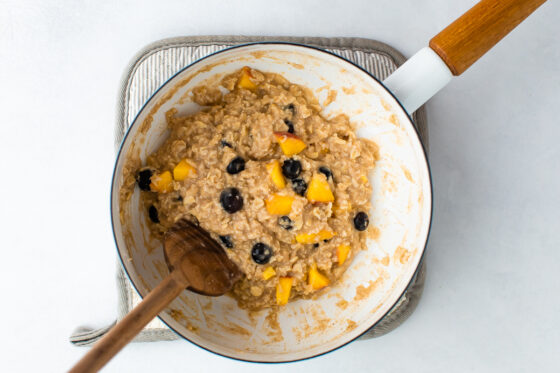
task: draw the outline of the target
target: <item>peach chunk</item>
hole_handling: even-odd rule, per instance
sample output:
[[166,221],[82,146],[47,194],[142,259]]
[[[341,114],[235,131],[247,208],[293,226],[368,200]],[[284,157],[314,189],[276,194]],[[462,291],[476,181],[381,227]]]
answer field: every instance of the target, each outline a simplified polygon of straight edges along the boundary
[[293,278],[289,277],[280,277],[276,289],[276,297],[277,305],[283,305],[287,304],[289,299],[293,282]]
[[318,290],[323,288],[329,285],[329,279],[325,276],[319,272],[315,263],[310,267],[308,275],[308,283],[314,290]]
[[287,156],[291,156],[299,153],[306,148],[306,144],[297,136],[288,132],[274,132],[274,136],[280,147],[283,153]]
[[286,184],[282,171],[280,163],[278,160],[273,160],[273,161],[266,165],[267,170],[273,183],[277,188],[282,189],[286,186]]
[[316,243],[321,241],[330,239],[336,235],[336,233],[328,230],[322,230],[317,233],[303,233],[296,235],[296,241],[299,243],[307,244]]
[[254,90],[258,87],[257,86],[251,79],[253,77],[251,73],[251,69],[249,67],[245,66],[244,68],[243,66],[241,73],[238,83],[238,87],[241,88],[249,90]]
[[186,159],[183,159],[177,164],[173,170],[173,176],[174,180],[178,181],[182,181],[189,177],[196,175],[196,171],[195,167],[190,164]]
[[317,202],[334,202],[334,196],[327,181],[326,177],[322,174],[314,174],[309,184],[306,195],[307,199],[312,203]]
[[287,196],[274,194],[268,198],[265,202],[266,208],[269,213],[275,215],[287,215],[291,212],[292,204],[294,200],[294,196]]
[[150,190],[155,192],[166,193],[173,191],[173,185],[172,183],[173,179],[170,171],[164,171],[163,173],[156,175],[152,176],[150,186]]
[[350,246],[345,244],[340,244],[342,245],[339,245],[336,251],[336,253],[338,260],[338,264],[339,266],[343,265],[347,258],[350,250]]
[[267,280],[275,276],[276,272],[273,267],[268,267],[263,271],[262,276],[265,279],[263,280]]

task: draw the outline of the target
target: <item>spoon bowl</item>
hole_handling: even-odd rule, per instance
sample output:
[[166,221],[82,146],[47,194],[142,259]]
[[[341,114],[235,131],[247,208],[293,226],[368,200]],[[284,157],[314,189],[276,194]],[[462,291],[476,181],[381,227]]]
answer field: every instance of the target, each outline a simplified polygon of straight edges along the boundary
[[207,232],[188,220],[182,219],[166,232],[164,236],[164,255],[170,270],[179,270],[183,273],[189,284],[187,289],[206,296],[221,296],[231,289],[234,283],[241,277],[241,273],[237,267],[228,257],[221,245],[214,240]]

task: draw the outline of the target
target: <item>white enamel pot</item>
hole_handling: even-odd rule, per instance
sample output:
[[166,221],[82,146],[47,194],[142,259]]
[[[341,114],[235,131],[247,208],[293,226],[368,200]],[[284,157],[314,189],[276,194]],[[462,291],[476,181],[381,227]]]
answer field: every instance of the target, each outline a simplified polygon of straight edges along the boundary
[[[162,144],[167,135],[165,113],[172,108],[177,108],[181,114],[193,113],[200,108],[185,98],[194,87],[204,83],[212,84],[223,75],[231,73],[246,65],[262,71],[279,73],[290,81],[316,91],[320,102],[326,101],[327,91],[322,86],[337,91],[336,100],[323,108],[326,116],[344,113],[358,126],[357,135],[373,140],[379,147],[379,158],[369,179],[373,186],[370,224],[378,229],[380,235],[369,240],[367,250],[359,253],[341,280],[317,299],[292,301],[278,312],[277,320],[266,311],[252,315],[237,306],[233,298],[226,296],[212,298],[185,291],[160,314],[160,319],[179,335],[203,348],[221,355],[242,360],[262,362],[280,362],[300,360],[326,353],[347,344],[377,324],[391,309],[407,289],[423,257],[430,228],[432,211],[432,191],[429,167],[424,149],[409,115],[447,83],[454,73],[461,73],[449,56],[440,57],[449,47],[438,50],[437,45],[421,50],[384,82],[380,82],[359,67],[333,54],[308,46],[280,43],[257,43],[230,48],[204,58],[183,69],[164,84],[148,101],[138,114],[124,139],[117,159],[112,183],[111,210],[115,241],[125,270],[140,295],[144,296],[168,274],[161,245],[150,238],[139,200],[139,190],[135,190],[130,200],[122,205],[118,198],[127,156],[133,152],[139,155],[142,161]],[[534,1],[503,1],[512,4],[534,4]],[[523,10],[526,17],[535,7],[524,6]],[[500,39],[495,36],[492,45]]]

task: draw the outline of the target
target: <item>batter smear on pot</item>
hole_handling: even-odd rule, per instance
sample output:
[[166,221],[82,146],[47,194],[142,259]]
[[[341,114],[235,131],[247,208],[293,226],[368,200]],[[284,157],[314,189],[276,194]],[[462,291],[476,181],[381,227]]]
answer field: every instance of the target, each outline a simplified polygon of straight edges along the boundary
[[321,107],[310,90],[291,83],[279,75],[260,72],[246,67],[222,79],[220,87],[199,86],[193,90],[193,101],[204,107],[201,111],[185,117],[172,110],[166,113],[170,136],[160,148],[148,157],[146,165],[136,171],[136,179],[152,233],[159,237],[179,219],[186,218],[199,223],[201,227],[210,232],[246,276],[234,286],[233,294],[242,308],[256,309],[283,305],[297,297],[312,297],[335,283],[342,275],[357,252],[366,248],[366,238],[369,225],[370,198],[372,191],[368,176],[375,164],[376,146],[372,141],[356,138],[355,129],[344,114],[328,120],[321,115]]

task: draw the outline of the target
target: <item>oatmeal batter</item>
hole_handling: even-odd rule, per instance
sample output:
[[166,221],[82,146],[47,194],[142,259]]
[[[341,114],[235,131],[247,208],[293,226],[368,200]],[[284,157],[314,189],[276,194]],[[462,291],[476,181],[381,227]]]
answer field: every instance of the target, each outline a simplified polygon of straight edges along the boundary
[[166,113],[170,136],[158,150],[148,157],[147,164],[136,172],[136,178],[152,233],[159,237],[179,219],[184,218],[199,222],[200,226],[211,233],[246,276],[232,290],[241,307],[255,309],[283,305],[297,297],[312,297],[335,283],[341,276],[357,252],[365,248],[369,219],[371,188],[367,176],[374,166],[376,147],[371,141],[356,138],[355,129],[344,114],[328,120],[321,116],[319,103],[308,89],[291,83],[279,75],[264,73],[246,67],[222,80],[221,87],[200,86],[193,90],[192,100],[205,108],[191,116],[178,116],[176,109]]

